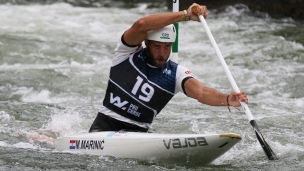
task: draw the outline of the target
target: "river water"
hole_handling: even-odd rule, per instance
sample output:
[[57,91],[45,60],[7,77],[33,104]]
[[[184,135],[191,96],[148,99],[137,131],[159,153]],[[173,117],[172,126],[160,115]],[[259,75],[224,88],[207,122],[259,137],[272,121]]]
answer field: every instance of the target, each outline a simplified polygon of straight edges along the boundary
[[[97,8],[76,7],[65,3],[46,4],[16,5],[4,4],[0,5],[0,152],[0,170],[160,170],[304,170],[304,114],[304,42],[303,21],[295,21],[289,18],[274,19],[263,13],[252,13],[243,5],[230,6],[224,9],[209,11],[207,22],[222,53],[240,89],[248,93],[249,107],[266,140],[280,160],[273,162],[267,159],[243,111],[232,108],[231,114],[226,107],[213,107],[200,104],[182,94],[177,94],[158,116],[150,131],[160,133],[218,133],[233,132],[242,135],[243,140],[225,154],[207,166],[152,163],[128,159],[120,159],[104,156],[94,156],[59,152],[54,149],[53,143],[55,139],[63,136],[87,132],[101,106],[107,83],[112,55],[117,41],[121,35],[136,19],[149,14],[168,11],[165,7],[147,8],[147,4],[141,4],[134,8],[101,7]],[[189,68],[206,85],[227,93],[231,91],[231,87],[222,67],[201,24],[197,22],[181,22],[180,26],[179,45],[179,63]]]

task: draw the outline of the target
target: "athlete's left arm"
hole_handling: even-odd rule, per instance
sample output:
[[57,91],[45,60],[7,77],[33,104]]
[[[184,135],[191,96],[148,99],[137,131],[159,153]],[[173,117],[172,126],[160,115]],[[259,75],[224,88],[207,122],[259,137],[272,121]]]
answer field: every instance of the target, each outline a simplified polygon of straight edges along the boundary
[[[222,93],[213,88],[206,87],[206,86],[201,83],[201,82],[194,78],[190,78],[184,83],[185,93],[190,97],[195,99],[204,104],[210,105],[213,106],[227,106],[229,102],[230,107],[231,106],[240,106],[240,104],[239,100],[248,103],[248,100],[245,93],[243,92],[237,93],[233,91],[229,94]],[[227,98],[228,96],[228,100],[227,102]]]

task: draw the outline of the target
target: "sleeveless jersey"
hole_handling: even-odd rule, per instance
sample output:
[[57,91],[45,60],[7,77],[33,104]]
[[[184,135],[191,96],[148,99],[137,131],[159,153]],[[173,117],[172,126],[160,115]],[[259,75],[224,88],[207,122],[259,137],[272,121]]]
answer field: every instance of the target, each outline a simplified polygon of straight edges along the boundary
[[194,75],[186,68],[177,64],[169,59],[162,68],[155,67],[147,63],[147,55],[146,50],[140,44],[136,47],[130,47],[125,45],[120,40],[115,50],[115,53],[110,71],[110,76],[101,112],[113,118],[145,128],[149,128],[155,117],[165,106],[176,93],[183,92],[183,84],[186,79],[194,77]]

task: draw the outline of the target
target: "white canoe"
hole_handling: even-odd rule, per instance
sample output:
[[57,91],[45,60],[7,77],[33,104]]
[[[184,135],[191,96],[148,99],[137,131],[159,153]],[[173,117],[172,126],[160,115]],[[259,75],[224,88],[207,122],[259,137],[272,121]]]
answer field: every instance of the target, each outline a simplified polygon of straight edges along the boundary
[[96,155],[111,156],[121,158],[126,158],[144,160],[146,161],[182,164],[188,164],[192,163],[196,164],[207,164],[219,157],[241,140],[241,136],[235,133],[213,134],[166,134],[150,133],[128,132],[98,132],[94,133],[88,133],[69,136],[57,139],[55,143],[56,149],[60,151],[80,152],[80,153]]

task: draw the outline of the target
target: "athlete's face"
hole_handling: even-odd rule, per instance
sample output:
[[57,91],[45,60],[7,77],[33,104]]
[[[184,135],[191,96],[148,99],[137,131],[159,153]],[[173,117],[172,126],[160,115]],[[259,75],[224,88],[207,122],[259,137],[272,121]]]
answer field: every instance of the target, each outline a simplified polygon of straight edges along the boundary
[[163,67],[167,61],[169,57],[171,52],[172,44],[171,42],[161,42],[149,40],[149,41],[146,40],[145,42],[148,52],[149,59],[148,59],[151,64],[159,68]]

